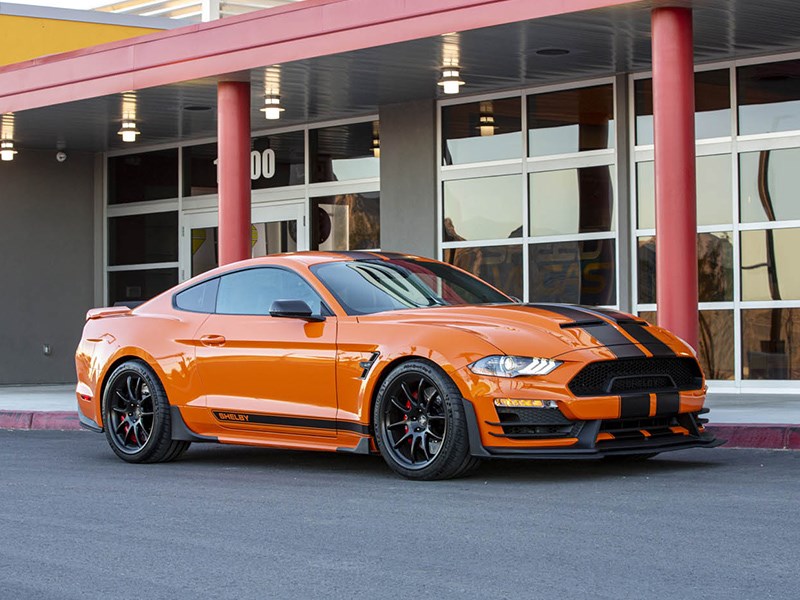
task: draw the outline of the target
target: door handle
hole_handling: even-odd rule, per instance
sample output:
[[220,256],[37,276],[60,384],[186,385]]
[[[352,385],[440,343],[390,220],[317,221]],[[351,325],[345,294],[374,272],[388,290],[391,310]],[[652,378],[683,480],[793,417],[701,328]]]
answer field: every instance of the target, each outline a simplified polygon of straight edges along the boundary
[[226,340],[225,336],[219,335],[205,335],[201,336],[200,341],[203,345],[208,346],[221,346],[225,344]]

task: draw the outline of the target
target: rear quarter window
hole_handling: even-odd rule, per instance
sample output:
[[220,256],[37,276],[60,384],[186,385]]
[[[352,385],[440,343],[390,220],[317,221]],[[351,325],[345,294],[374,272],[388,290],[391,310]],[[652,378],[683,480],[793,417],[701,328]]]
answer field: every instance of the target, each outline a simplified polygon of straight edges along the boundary
[[205,313],[214,313],[216,305],[217,293],[219,285],[219,278],[215,278],[191,287],[175,295],[174,300],[176,308],[187,311]]

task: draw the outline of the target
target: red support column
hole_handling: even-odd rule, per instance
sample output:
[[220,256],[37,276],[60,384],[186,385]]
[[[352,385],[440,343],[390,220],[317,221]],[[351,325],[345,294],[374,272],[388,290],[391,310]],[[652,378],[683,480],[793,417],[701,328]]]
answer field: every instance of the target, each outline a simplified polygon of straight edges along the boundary
[[652,9],[653,108],[654,118],[656,227],[656,270],[658,321],[661,326],[671,330],[697,350],[698,344],[698,288],[696,232],[696,189],[694,111],[693,41],[692,14],[691,9],[667,7]]
[[219,82],[218,87],[218,174],[219,196],[219,234],[218,257],[220,266],[244,259],[250,258],[251,199],[250,184],[250,84],[245,82]]

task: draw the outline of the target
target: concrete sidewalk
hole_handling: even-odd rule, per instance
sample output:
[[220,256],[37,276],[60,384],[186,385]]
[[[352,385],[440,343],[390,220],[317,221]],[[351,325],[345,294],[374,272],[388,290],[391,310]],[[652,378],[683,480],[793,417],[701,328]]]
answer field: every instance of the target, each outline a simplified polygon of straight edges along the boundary
[[[709,395],[706,406],[711,409],[708,426],[718,437],[728,440],[726,446],[732,447],[800,449],[800,396],[785,394],[751,394],[715,393]],[[0,429],[54,429],[67,430],[80,429],[77,414],[74,385],[48,385],[44,386],[0,386]]]

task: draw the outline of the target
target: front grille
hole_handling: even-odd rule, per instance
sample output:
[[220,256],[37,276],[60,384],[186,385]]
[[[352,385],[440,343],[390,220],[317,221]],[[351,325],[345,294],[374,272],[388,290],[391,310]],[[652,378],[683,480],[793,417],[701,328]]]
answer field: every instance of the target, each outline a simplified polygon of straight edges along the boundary
[[496,437],[502,437],[516,439],[529,439],[559,437],[572,437],[576,435],[581,423],[570,421],[557,409],[539,408],[495,407],[500,421],[496,422],[486,421],[489,425],[502,427],[504,434],[490,433]]
[[634,393],[649,393],[697,389],[702,386],[702,376],[697,360],[687,357],[655,357],[645,358],[621,359],[591,363],[584,367],[570,382],[568,387],[575,396],[592,396],[615,395]]

